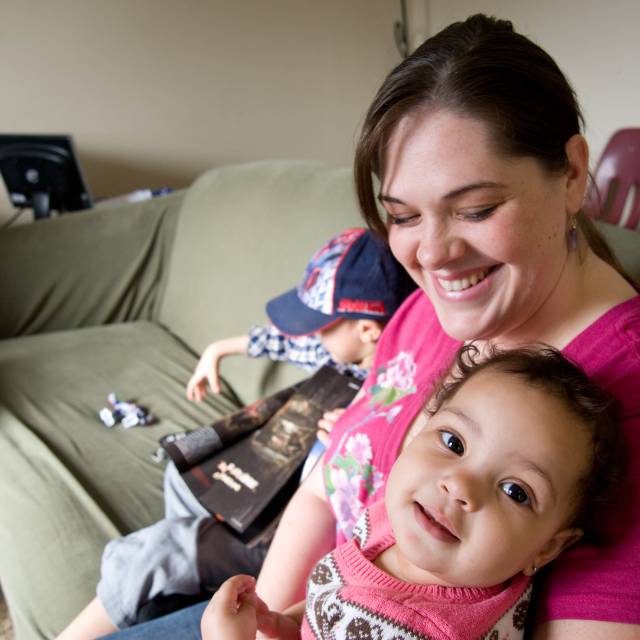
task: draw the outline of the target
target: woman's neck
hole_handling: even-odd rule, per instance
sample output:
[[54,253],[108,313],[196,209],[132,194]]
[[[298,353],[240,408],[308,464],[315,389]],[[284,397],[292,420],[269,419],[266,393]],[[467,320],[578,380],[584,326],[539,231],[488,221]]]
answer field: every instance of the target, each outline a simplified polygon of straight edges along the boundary
[[585,247],[578,252],[571,253],[555,288],[538,310],[527,322],[509,334],[493,338],[490,343],[509,348],[528,343],[541,342],[562,349],[603,314],[615,306],[637,295],[632,286],[612,267],[599,258],[589,249]]

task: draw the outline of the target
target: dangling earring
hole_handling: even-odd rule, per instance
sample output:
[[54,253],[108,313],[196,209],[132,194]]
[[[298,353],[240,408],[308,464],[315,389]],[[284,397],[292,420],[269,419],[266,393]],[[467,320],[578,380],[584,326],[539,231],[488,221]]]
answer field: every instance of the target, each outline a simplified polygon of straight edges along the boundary
[[534,565],[532,568],[532,573],[535,574],[537,572],[538,568]]
[[572,216],[570,226],[567,236],[567,245],[570,252],[575,251],[577,247],[578,239],[577,225],[576,216]]

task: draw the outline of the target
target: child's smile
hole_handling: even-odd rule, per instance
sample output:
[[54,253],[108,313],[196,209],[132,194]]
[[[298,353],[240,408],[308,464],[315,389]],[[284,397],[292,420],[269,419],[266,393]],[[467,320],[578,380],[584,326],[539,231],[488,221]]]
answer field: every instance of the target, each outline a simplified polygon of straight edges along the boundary
[[416,520],[421,527],[435,538],[444,542],[453,543],[461,541],[455,532],[455,529],[448,519],[440,511],[426,509],[418,502],[414,502],[414,512]]
[[566,539],[574,540],[580,533],[567,527],[572,520],[578,484],[590,467],[590,437],[586,430],[557,397],[512,375],[485,369],[467,380],[441,407],[399,457],[390,474],[386,494],[387,511],[396,537],[397,544],[382,555],[382,566],[405,581],[453,586],[485,587],[499,584],[521,571],[542,566],[560,552]]

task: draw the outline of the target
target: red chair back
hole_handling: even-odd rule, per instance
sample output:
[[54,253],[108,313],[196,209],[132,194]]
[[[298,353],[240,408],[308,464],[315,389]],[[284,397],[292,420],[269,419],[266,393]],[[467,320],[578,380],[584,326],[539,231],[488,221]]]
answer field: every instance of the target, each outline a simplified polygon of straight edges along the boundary
[[[630,229],[636,229],[640,220],[640,129],[636,128],[618,130],[610,139],[602,153],[595,170],[594,181],[590,186],[585,205],[585,210],[591,217],[600,219],[611,224],[623,226]],[[629,212],[625,220],[622,219],[625,208],[626,204]],[[629,197],[633,200],[627,204]]]

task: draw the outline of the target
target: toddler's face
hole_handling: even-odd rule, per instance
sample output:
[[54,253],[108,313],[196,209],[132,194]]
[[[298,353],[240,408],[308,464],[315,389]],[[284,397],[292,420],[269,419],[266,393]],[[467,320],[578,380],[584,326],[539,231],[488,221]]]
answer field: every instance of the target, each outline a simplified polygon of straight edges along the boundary
[[501,583],[521,571],[551,560],[540,553],[552,550],[554,535],[567,527],[574,513],[578,482],[588,471],[590,463],[590,436],[559,400],[543,390],[529,386],[518,377],[486,369],[467,380],[428,422],[397,460],[390,474],[386,495],[387,511],[397,539],[397,548],[408,563],[413,581],[458,586],[489,586]]

